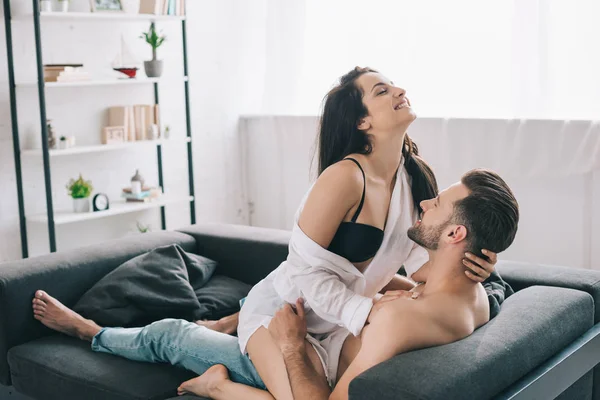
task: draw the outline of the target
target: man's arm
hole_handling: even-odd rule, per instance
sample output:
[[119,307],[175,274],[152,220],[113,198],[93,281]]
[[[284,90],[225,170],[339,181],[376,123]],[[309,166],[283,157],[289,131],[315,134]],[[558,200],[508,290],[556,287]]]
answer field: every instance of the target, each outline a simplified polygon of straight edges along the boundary
[[292,390],[294,400],[327,400],[331,392],[329,387],[322,377],[317,374],[310,361],[307,354],[304,343],[300,346],[283,346],[281,349]]
[[331,392],[326,380],[316,372],[307,355],[305,339],[307,331],[302,298],[296,302],[296,313],[289,304],[285,306],[275,314],[269,325],[269,332],[280,348],[284,359],[294,400],[327,400]]

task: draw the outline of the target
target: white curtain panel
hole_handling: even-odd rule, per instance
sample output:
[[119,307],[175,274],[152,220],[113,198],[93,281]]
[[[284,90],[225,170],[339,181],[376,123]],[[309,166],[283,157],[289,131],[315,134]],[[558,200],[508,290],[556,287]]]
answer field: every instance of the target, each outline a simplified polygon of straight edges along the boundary
[[[600,123],[592,121],[515,120],[418,118],[408,132],[418,144],[422,155],[433,166],[441,189],[459,180],[462,174],[473,168],[484,167],[497,171],[513,189],[521,206],[521,223],[514,245],[501,256],[506,259],[600,269],[600,148]],[[250,212],[249,223],[256,226],[291,229],[294,212],[315,175],[310,173],[318,121],[317,117],[271,117],[244,117],[239,124],[242,141],[245,190]]]
[[323,96],[339,76],[357,65],[368,66],[379,70],[400,86],[405,88],[422,116],[488,118],[596,119],[600,108],[600,55],[597,40],[600,35],[600,3],[596,0],[515,0],[511,1],[445,0],[412,1],[406,0],[374,0],[367,2],[360,0],[306,0],[304,40],[287,44],[302,56],[293,60],[301,66],[301,75],[289,74],[290,82],[300,83],[299,98],[282,102],[287,113],[316,115]]

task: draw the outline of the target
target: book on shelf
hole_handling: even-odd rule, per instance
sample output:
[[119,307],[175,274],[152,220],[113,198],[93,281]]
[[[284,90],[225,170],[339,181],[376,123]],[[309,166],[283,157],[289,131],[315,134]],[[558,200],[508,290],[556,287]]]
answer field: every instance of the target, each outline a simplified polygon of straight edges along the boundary
[[139,13],[142,14],[165,15],[181,16],[185,16],[185,0],[141,0],[140,2]]
[[145,126],[146,120],[145,114],[146,108],[144,105],[133,105],[134,114],[135,134],[135,139],[139,141],[141,140],[145,140],[146,138],[147,127]]
[[129,141],[129,130],[130,126],[129,115],[127,107],[119,106],[109,107],[109,126],[113,127],[116,126],[124,126],[124,141]]
[[[108,108],[108,127],[124,127],[124,141],[126,142],[156,139],[160,136],[160,110],[159,105],[152,104],[123,106],[113,106]],[[152,125],[156,125],[159,129],[158,133],[158,137],[153,136],[152,130]]]
[[64,82],[85,81],[90,80],[90,76],[87,72],[83,70],[83,64],[48,64],[44,66],[44,82]]
[[150,202],[162,196],[162,190],[158,187],[144,187],[142,191],[138,193],[132,193],[131,188],[123,188],[122,193],[122,197],[128,202]]

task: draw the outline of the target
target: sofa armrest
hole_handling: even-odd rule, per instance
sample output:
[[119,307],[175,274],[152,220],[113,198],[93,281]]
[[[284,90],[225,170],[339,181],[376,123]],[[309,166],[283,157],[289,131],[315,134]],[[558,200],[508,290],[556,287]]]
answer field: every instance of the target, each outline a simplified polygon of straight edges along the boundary
[[196,239],[198,254],[213,259],[219,263],[217,271],[219,273],[244,282],[253,285],[265,277],[287,258],[288,252],[288,246],[291,236],[290,231],[229,224],[199,224],[178,230]]
[[370,369],[353,380],[350,385],[350,400],[365,399],[365,398],[418,400],[451,399],[487,399],[495,396],[549,358],[563,349],[590,329],[593,325],[594,304],[589,294],[571,289],[547,287],[531,287],[517,293],[506,300],[498,316],[463,340],[446,345],[401,354]]
[[158,232],[138,235],[72,250],[6,263],[0,265],[0,382],[6,385],[10,385],[10,373],[7,361],[7,351],[17,345],[48,335],[51,331],[33,318],[32,299],[36,290],[43,289],[71,308],[83,294],[105,275],[129,259],[158,247],[173,244],[178,244],[188,251],[194,251],[196,246],[194,239],[187,235],[176,232]]
[[509,283],[514,290],[518,291],[534,285],[569,288],[586,292],[591,295],[596,306],[594,313],[594,323],[600,322],[600,271],[569,267],[549,265],[543,265],[512,261],[498,261],[497,270],[505,281]]

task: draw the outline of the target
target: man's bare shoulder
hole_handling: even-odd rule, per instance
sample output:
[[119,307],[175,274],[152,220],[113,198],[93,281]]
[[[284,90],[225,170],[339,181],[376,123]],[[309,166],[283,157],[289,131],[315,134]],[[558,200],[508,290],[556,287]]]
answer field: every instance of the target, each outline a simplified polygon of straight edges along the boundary
[[[372,323],[373,327],[386,325],[388,333],[393,332],[394,344],[397,354],[421,348],[451,343],[470,335],[476,328],[484,323],[482,318],[474,318],[474,314],[482,314],[485,310],[474,309],[455,297],[446,295],[435,295],[427,298],[409,299],[400,299],[391,302],[382,308]],[[478,303],[477,308],[481,308]]]

